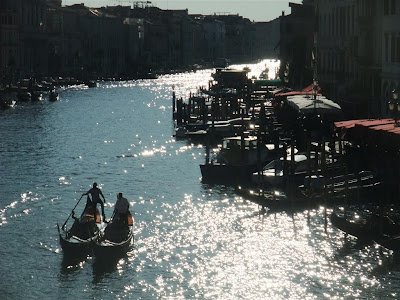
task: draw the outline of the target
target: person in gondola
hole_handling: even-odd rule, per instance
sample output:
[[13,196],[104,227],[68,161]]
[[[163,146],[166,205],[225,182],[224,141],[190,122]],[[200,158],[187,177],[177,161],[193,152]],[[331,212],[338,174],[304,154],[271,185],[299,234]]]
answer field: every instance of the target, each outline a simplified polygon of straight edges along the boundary
[[114,212],[114,218],[115,220],[120,222],[123,224],[127,224],[128,215],[129,207],[129,203],[127,199],[122,196],[124,195],[120,192],[117,196],[117,201],[115,205]]
[[[91,194],[90,195],[91,197],[91,204],[94,209],[96,208],[97,204],[100,204],[102,212],[103,220],[105,220],[106,219],[104,211],[104,204],[106,201],[104,196],[101,190],[97,187],[97,183],[95,181],[93,184],[93,187],[85,193],[82,194],[82,196]],[[103,201],[101,201],[100,196],[103,198]]]
[[93,220],[84,215],[79,218],[75,216],[75,212],[73,210],[71,216],[74,220],[74,222],[69,233],[72,235],[75,235],[81,238],[86,239],[92,236],[93,236],[94,232],[95,232],[96,226]]

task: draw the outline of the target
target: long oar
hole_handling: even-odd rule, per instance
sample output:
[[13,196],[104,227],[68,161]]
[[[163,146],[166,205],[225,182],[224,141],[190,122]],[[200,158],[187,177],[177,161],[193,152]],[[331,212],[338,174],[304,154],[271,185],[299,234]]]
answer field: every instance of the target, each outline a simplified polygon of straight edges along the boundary
[[67,222],[72,214],[72,213],[79,203],[83,196],[84,195],[82,195],[72,210],[68,217],[64,223],[61,228],[64,229],[65,226]]

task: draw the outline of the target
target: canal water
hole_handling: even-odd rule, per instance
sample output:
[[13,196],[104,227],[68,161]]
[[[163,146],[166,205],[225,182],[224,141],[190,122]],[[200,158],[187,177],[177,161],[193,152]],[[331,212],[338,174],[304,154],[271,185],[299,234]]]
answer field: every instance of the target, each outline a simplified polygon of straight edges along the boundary
[[[71,87],[60,91],[60,101],[22,104],[0,113],[0,292],[1,299],[295,299],[398,299],[400,295],[400,264],[395,254],[372,244],[361,244],[332,227],[323,206],[316,209],[261,214],[259,206],[235,194],[234,187],[202,184],[199,164],[204,161],[205,147],[173,138],[172,105],[171,96],[173,87],[179,97],[186,97],[199,86],[207,86],[212,69],[188,73],[162,76],[158,79],[120,82],[101,82],[98,88]],[[96,180],[106,197],[106,215],[110,217],[118,192],[123,192],[130,202],[135,222],[135,244],[133,249],[118,261],[100,262],[93,258],[77,261],[66,259],[60,247],[56,225],[64,222],[82,193],[88,190]],[[268,66],[273,74],[276,63],[272,61],[263,61],[256,65],[246,65],[256,72]],[[78,205],[77,211],[81,211],[83,205]]]

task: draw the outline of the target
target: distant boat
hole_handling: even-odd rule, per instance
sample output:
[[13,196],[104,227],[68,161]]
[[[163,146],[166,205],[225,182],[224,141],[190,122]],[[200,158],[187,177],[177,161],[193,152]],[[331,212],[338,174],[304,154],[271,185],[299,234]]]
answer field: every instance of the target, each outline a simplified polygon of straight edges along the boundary
[[31,93],[31,100],[34,101],[42,101],[43,99],[42,93],[38,92],[39,91],[34,91],[32,92]]
[[251,72],[251,69],[247,66],[246,65],[243,69],[243,71],[247,72]]
[[59,95],[56,91],[55,89],[52,89],[49,94],[49,101],[53,102],[59,100]]
[[98,86],[97,82],[96,82],[92,80],[88,80],[90,81],[86,81],[85,84],[90,88],[96,87]]
[[14,107],[16,104],[16,100],[14,99],[15,95],[14,93],[3,93],[1,90],[0,93],[0,109],[6,109]]
[[4,100],[0,100],[0,108],[2,109],[6,109],[14,107],[16,105],[16,101],[14,100],[6,100],[2,99]]
[[19,88],[17,92],[17,100],[23,102],[30,101],[31,99],[31,94],[28,90],[27,88]]

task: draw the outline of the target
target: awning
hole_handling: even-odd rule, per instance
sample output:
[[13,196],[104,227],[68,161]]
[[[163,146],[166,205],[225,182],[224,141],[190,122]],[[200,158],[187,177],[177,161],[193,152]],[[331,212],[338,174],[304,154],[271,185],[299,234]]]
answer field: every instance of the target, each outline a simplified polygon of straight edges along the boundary
[[335,129],[336,132],[340,132],[342,138],[344,138],[350,129],[355,128],[351,133],[354,136],[361,135],[365,134],[365,128],[372,126],[382,125],[389,124],[393,124],[395,120],[391,119],[358,119],[354,120],[350,120],[337,122],[334,123]]
[[334,123],[336,130],[340,133],[343,138],[346,134],[347,140],[357,141],[355,142],[365,143],[371,146],[375,146],[393,151],[400,151],[400,127],[395,125],[395,121],[392,119],[363,119],[361,120],[351,120]]
[[288,105],[294,108],[297,112],[305,114],[315,114],[319,115],[334,114],[338,114],[342,113],[340,105],[330,100],[323,96],[318,96],[315,100],[313,96],[297,95],[295,96],[291,96],[287,97],[287,101]]

